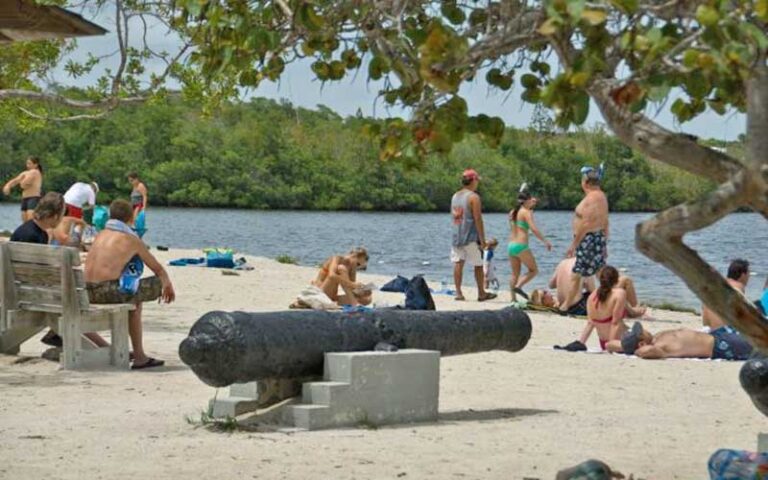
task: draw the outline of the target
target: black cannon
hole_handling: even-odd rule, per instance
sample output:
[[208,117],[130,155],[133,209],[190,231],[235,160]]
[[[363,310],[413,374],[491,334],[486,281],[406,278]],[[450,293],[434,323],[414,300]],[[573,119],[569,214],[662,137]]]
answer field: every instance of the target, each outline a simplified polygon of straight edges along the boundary
[[227,312],[216,311],[205,314],[193,325],[188,336],[179,347],[180,357],[204,383],[217,387],[263,379],[296,378],[322,375],[324,353],[373,350],[378,344],[388,344],[400,348],[414,348],[440,351],[443,356],[497,350],[518,351],[525,347],[531,335],[531,322],[525,312],[510,307],[494,311],[456,311],[446,312],[387,309],[353,313],[314,311],[289,311],[269,313]]
[[742,367],[740,371],[740,382],[744,390],[748,393],[754,404],[764,415],[768,416],[768,358],[759,354],[754,354]]

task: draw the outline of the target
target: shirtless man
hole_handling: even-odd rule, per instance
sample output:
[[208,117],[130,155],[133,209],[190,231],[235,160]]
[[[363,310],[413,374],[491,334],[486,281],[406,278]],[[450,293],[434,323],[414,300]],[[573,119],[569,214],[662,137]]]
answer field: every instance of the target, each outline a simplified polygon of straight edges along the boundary
[[[357,270],[366,270],[369,257],[365,248],[360,247],[350,251],[347,255],[341,256],[336,255],[329,258],[324,262],[312,284],[320,288],[332,300],[341,305],[369,305],[372,300],[372,292],[356,281]],[[344,292],[343,296],[338,294],[339,286]]]
[[[742,259],[735,259],[730,264],[727,271],[727,281],[729,285],[744,295],[746,287],[749,280],[749,262]],[[715,329],[725,326],[726,324],[722,319],[705,305],[702,305],[702,317],[703,325]]]
[[43,170],[37,157],[31,156],[26,159],[26,170],[13,179],[6,183],[3,188],[4,195],[8,196],[14,186],[19,185],[22,190],[21,213],[22,222],[25,222],[32,219],[34,214],[34,210],[41,197],[42,185],[42,176]]
[[581,171],[582,175],[581,186],[585,196],[576,208],[573,223],[573,240],[567,251],[566,257],[575,257],[576,260],[571,273],[570,282],[565,300],[560,307],[561,313],[567,313],[567,306],[576,304],[581,294],[580,286],[583,278],[595,275],[605,263],[607,258],[607,242],[609,234],[608,205],[607,197],[601,189],[600,184],[603,174],[603,169],[602,165],[596,170],[591,167],[583,167]]
[[653,335],[643,329],[640,323],[636,322],[630,331],[625,333],[620,341],[609,342],[608,351],[632,354],[645,359],[684,358],[706,358],[732,360],[746,360],[750,357],[753,347],[736,330],[729,326],[720,327],[708,333],[685,329],[666,330]]
[[[110,220],[105,228],[96,238],[88,255],[85,265],[85,278],[91,303],[135,303],[136,307],[129,315],[129,330],[133,351],[133,362],[132,369],[139,369],[162,366],[165,362],[147,356],[143,348],[142,321],[142,302],[159,297],[161,301],[169,303],[175,300],[175,292],[169,277],[163,267],[147,249],[143,242],[130,229],[129,225],[133,219],[133,210],[131,204],[124,200],[114,200],[110,206]],[[141,279],[138,291],[134,294],[127,294],[119,291],[119,281],[129,263],[135,263],[134,256],[139,257],[157,276]]]
[[[562,260],[558,265],[549,281],[548,287],[556,290],[556,296],[552,296],[548,291],[542,291],[541,296],[545,303],[541,303],[545,306],[558,308],[564,302],[568,295],[571,284],[570,283],[571,273],[577,260],[573,257]],[[586,300],[591,292],[595,290],[594,277],[582,278],[581,294],[576,303],[568,306],[568,313],[574,315],[586,315]],[[638,306],[638,298],[634,282],[628,275],[620,275],[616,287],[625,290],[627,298],[627,302],[633,307]],[[632,317],[632,312],[628,312],[628,316]]]

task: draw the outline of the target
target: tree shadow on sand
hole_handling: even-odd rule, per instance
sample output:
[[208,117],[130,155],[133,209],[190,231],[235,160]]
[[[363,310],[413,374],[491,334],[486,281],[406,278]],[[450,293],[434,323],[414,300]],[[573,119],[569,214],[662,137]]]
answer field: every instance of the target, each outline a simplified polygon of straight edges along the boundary
[[446,412],[440,412],[437,420],[441,423],[464,422],[476,422],[500,420],[531,416],[553,414],[560,412],[557,410],[548,410],[517,408],[499,408],[495,409],[480,410],[470,409]]

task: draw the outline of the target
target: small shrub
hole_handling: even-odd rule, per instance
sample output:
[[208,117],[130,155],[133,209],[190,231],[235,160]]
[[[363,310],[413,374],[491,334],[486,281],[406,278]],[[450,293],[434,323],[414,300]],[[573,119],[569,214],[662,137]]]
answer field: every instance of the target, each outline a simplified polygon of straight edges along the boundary
[[281,254],[276,257],[276,261],[279,263],[284,264],[298,265],[298,261],[296,258],[286,254]]

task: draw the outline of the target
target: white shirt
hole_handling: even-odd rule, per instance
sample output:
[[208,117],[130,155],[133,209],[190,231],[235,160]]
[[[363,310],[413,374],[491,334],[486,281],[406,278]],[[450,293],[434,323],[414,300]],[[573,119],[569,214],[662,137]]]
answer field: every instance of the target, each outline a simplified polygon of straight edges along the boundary
[[65,203],[73,206],[74,207],[81,208],[87,204],[95,207],[96,199],[96,194],[91,185],[87,183],[77,182],[68,189],[64,196]]

